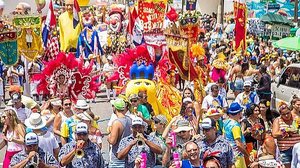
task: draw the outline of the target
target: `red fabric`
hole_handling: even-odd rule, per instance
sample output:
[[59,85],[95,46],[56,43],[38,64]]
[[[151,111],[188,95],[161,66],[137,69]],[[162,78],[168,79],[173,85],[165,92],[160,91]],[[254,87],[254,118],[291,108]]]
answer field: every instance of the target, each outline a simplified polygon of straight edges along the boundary
[[170,11],[166,13],[166,15],[170,21],[174,22],[177,21],[178,17],[178,15],[176,11],[172,6],[170,10]]
[[247,11],[246,6],[244,3],[234,2],[235,18],[235,50],[237,50],[241,47],[242,50],[245,51],[246,51],[246,9]]
[[193,81],[196,77],[197,79],[197,73],[193,66],[191,61],[189,57],[188,59],[189,63],[189,67],[188,69],[184,69],[183,64],[183,57],[179,55],[179,52],[181,51],[172,51],[170,48],[169,50],[169,58],[171,62],[171,63],[175,64],[175,65],[179,71],[180,75],[183,79]]
[[13,156],[19,152],[20,151],[12,152],[6,151],[5,156],[3,162],[3,168],[9,168],[10,162]]
[[130,14],[129,18],[128,31],[131,35],[133,34],[133,30],[135,23],[135,21],[138,16],[137,12],[135,8],[135,6],[132,12],[129,12],[129,16]]

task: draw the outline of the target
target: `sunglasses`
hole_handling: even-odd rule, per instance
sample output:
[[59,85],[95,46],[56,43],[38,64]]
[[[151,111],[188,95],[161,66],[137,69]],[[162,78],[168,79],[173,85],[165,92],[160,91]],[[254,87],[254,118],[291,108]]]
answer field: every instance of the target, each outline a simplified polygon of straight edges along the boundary
[[140,125],[136,125],[132,126],[134,129],[142,128],[144,126]]
[[63,104],[66,106],[71,106],[71,103],[65,103],[67,104]]
[[181,131],[179,132],[177,133],[179,134],[186,133],[188,131]]
[[135,102],[134,103],[138,101],[139,100],[131,100],[131,102]]
[[77,133],[77,136],[85,136],[89,133]]
[[212,129],[203,129],[203,132],[208,132]]

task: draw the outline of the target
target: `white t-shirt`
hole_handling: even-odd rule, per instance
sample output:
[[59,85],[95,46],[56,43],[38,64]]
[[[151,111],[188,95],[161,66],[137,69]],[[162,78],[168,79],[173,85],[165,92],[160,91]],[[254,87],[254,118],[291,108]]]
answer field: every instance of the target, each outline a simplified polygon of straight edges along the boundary
[[[228,104],[225,98],[223,97],[222,96],[220,100],[216,97],[211,96],[213,95],[207,95],[203,100],[202,105],[202,109],[206,109],[207,110],[211,108],[218,108],[216,107],[220,106],[224,108],[228,107]],[[220,101],[221,99],[222,103]]]
[[39,136],[39,147],[43,149],[46,152],[48,152],[52,154],[53,155],[54,155],[53,150],[59,148],[59,145],[53,133],[48,131],[43,135],[39,135],[38,138]]
[[24,123],[26,119],[30,117],[31,113],[32,113],[30,109],[26,108],[27,107],[23,108],[22,107],[18,109],[16,109],[17,113],[17,116],[19,120],[23,123]]

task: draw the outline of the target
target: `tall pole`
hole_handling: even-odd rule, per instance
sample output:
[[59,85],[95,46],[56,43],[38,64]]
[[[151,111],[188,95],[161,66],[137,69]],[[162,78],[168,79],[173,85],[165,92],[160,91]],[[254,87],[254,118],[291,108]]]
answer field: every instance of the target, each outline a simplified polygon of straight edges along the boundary
[[297,27],[298,25],[298,0],[295,0],[294,14],[294,22],[296,22]]
[[221,20],[220,21],[223,26],[224,20],[224,0],[220,0],[221,12],[221,19],[220,17]]

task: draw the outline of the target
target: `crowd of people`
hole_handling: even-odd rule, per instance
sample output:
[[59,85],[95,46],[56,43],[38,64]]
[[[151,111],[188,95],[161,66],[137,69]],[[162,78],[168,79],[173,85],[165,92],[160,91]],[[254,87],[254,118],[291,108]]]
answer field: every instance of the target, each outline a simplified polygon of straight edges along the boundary
[[[60,74],[56,75],[57,82],[55,86],[47,85],[51,91],[47,94],[38,92],[37,88],[39,83],[34,80],[30,81],[30,89],[29,94],[24,93],[26,79],[33,79],[35,74],[40,74],[44,67],[38,60],[26,65],[29,74],[25,74],[24,63],[21,58],[15,66],[7,66],[1,63],[0,70],[0,104],[5,103],[5,108],[1,116],[1,122],[3,126],[0,147],[6,149],[3,165],[4,168],[13,167],[50,167],[85,168],[89,167],[130,168],[166,167],[171,168],[241,168],[276,167],[295,168],[300,166],[299,152],[300,140],[300,95],[291,95],[291,103],[286,100],[279,103],[278,108],[271,109],[270,104],[272,95],[271,88],[271,82],[280,75],[284,67],[299,61],[298,53],[275,48],[270,40],[263,39],[254,34],[247,33],[247,51],[234,52],[234,31],[227,28],[234,22],[229,13],[223,25],[217,24],[216,14],[210,15],[205,14],[200,17],[199,27],[201,31],[197,40],[205,52],[189,60],[198,73],[198,78],[193,81],[183,80],[178,68],[169,68],[167,74],[170,78],[168,85],[173,86],[177,93],[181,93],[180,106],[176,115],[172,114],[159,114],[149,101],[149,90],[143,88],[134,93],[126,94],[121,92],[117,94],[118,79],[108,80],[118,68],[116,60],[117,54],[108,54],[114,51],[121,51],[122,42],[110,44],[115,46],[106,46],[98,47],[101,57],[101,61],[86,53],[84,66],[89,67],[89,60],[95,60],[92,64],[92,74],[103,72],[96,81],[103,81],[106,86],[107,101],[112,105],[111,117],[106,128],[100,128],[98,124],[99,117],[94,112],[98,109],[91,109],[89,102],[96,103],[96,95],[89,100],[73,94],[68,79],[66,74]],[[72,42],[67,39],[61,50],[68,52],[84,53],[86,48],[75,48],[71,43],[81,42],[76,35]],[[57,12],[63,17],[73,12],[73,1],[69,0],[66,3],[66,11]],[[107,132],[108,147],[102,144],[103,132]],[[27,12],[27,6],[20,5],[16,14]],[[109,148],[109,158],[102,157],[103,148]],[[155,54],[166,53],[165,49],[159,47],[154,49]],[[95,22],[100,21],[104,22],[106,15],[102,13]],[[83,31],[96,29],[95,23]],[[69,26],[59,18],[62,31],[62,25]],[[69,32],[60,31],[60,38]],[[156,75],[153,83],[160,83]],[[159,93],[155,93],[155,98],[159,97]],[[167,95],[171,100],[173,95]],[[78,26],[75,31],[80,32]],[[30,74],[30,78],[25,77]],[[6,96],[9,100],[5,101]]]

